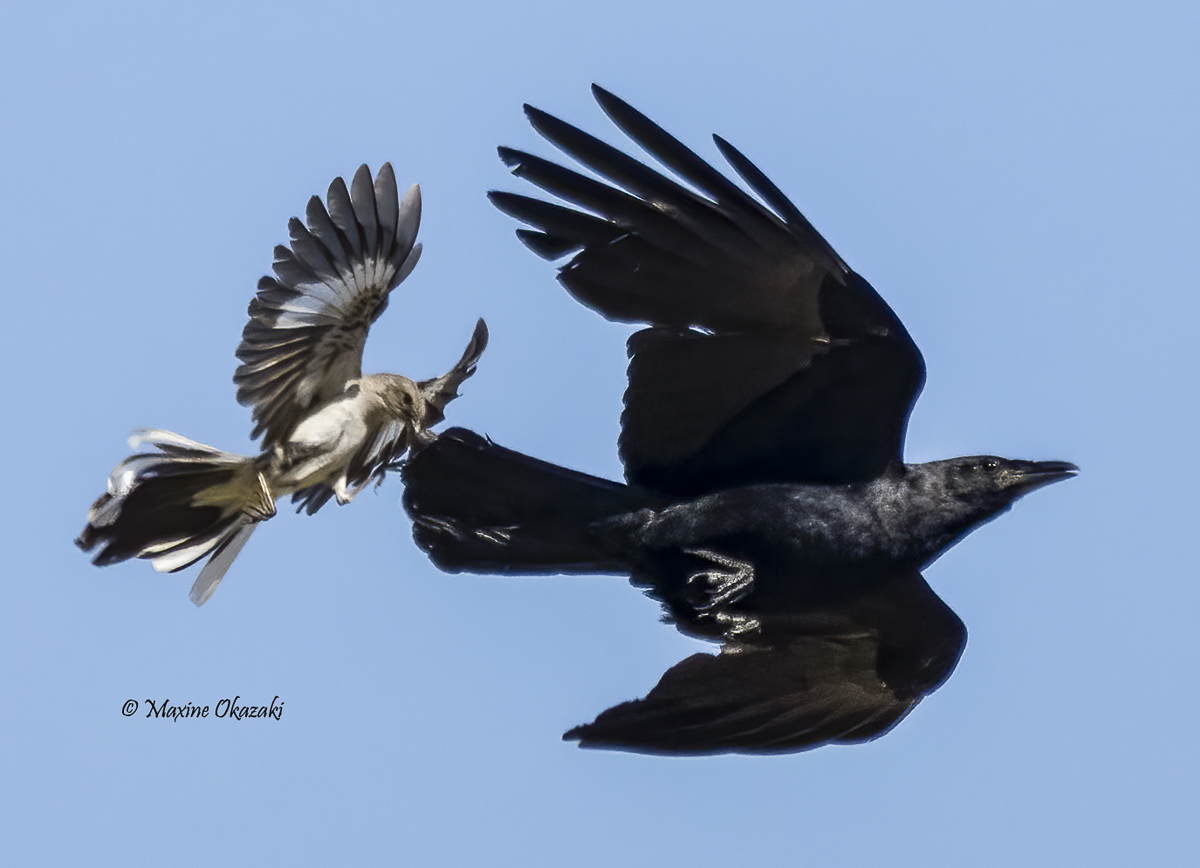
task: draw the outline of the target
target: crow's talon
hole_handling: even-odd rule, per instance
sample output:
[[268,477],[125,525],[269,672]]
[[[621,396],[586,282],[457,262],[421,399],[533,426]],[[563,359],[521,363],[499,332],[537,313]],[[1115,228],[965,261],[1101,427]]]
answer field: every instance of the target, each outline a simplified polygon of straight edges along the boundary
[[754,588],[754,569],[751,562],[735,558],[715,551],[704,549],[686,549],[684,553],[713,562],[714,567],[691,574],[686,581],[689,587],[699,590],[706,602],[695,606],[698,611],[704,613],[714,613],[745,597]]

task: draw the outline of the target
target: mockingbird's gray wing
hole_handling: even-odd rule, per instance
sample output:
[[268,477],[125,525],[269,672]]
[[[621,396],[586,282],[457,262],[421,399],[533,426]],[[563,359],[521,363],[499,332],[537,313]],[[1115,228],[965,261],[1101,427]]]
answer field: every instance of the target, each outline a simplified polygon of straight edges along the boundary
[[801,213],[757,167],[724,140],[714,137],[721,153],[758,196],[753,197],[643,115],[605,90],[592,86],[597,100],[616,126],[684,183],[671,179],[589,134],[528,105],[525,111],[536,131],[610,184],[507,147],[498,152],[514,173],[580,210],[511,193],[492,192],[493,203],[530,227],[517,233],[534,252],[551,260],[574,253],[558,277],[571,294],[609,319],[650,324],[629,341],[630,363],[620,446],[628,480],[673,495],[694,495],[730,486],[769,481],[838,483],[872,478],[900,456],[908,412],[924,380],[922,356],[894,313],[865,280],[853,272]]
[[473,375],[479,360],[487,345],[489,336],[485,321],[480,317],[471,338],[460,359],[451,370],[442,376],[421,381],[417,383],[426,404],[425,428],[443,421],[446,404],[458,396],[457,388],[468,378]]
[[236,355],[241,362],[234,375],[239,403],[253,407],[254,438],[262,434],[264,449],[283,442],[307,414],[343,392],[348,381],[360,377],[362,354],[369,327],[386,308],[389,293],[409,274],[419,258],[420,246],[415,243],[420,221],[420,190],[415,184],[400,202],[392,166],[385,163],[373,182],[365,164],[355,174],[349,191],[340,176],[328,187],[327,208],[316,195],[307,204],[306,225],[296,218],[289,220],[290,246],[275,247],[274,277],[263,277],[249,308],[249,319]]
[[850,599],[791,613],[775,612],[742,641],[727,642],[719,655],[694,654],[669,669],[645,698],[623,703],[601,713],[594,722],[577,727],[563,736],[585,746],[670,754],[741,753],[775,753],[809,749],[828,743],[856,743],[884,735],[951,675],[966,643],[966,629],[954,612],[933,592],[917,572],[902,572],[878,587]]

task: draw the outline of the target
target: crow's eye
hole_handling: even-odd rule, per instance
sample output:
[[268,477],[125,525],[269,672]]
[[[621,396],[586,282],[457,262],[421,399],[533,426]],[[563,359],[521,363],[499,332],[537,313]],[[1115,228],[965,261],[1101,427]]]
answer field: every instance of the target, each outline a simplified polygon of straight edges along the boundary
[[994,459],[986,459],[981,462],[981,468],[986,472],[993,472],[999,467],[998,462]]

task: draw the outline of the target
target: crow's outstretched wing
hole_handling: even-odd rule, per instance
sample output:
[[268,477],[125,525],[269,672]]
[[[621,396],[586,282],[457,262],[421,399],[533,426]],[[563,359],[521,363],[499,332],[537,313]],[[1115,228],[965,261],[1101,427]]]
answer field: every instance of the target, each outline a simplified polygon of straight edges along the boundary
[[307,203],[307,227],[297,217],[289,221],[291,245],[275,247],[274,277],[261,278],[237,354],[241,363],[234,376],[240,403],[253,407],[254,438],[262,434],[265,449],[285,440],[305,414],[343,392],[348,381],[361,376],[361,360],[368,329],[386,307],[389,293],[409,274],[419,258],[420,246],[415,244],[420,220],[420,189],[414,185],[400,202],[392,166],[385,163],[373,182],[366,164],[356,172],[349,190],[340,176],[328,187],[327,208],[316,195]]
[[556,146],[611,183],[601,182],[524,152],[502,147],[499,154],[515,173],[575,208],[501,191],[489,194],[498,207],[531,227],[517,233],[533,251],[548,259],[576,254],[560,271],[560,281],[576,298],[610,319],[651,325],[631,338],[629,376],[620,446],[628,480],[668,493],[692,495],[734,485],[768,481],[843,482],[871,478],[900,456],[907,415],[924,379],[922,356],[896,316],[865,280],[854,273],[787,198],[742,154],[717,136],[717,148],[759,197],[751,196],[635,109],[595,85],[595,97],[616,125],[684,183],[677,182],[567,123],[526,105],[531,124]]
[[916,573],[905,573],[867,594],[824,610],[773,616],[762,624],[762,634],[747,642],[727,643],[719,655],[695,654],[669,669],[645,698],[619,704],[563,736],[584,746],[669,754],[772,753],[805,750],[832,742],[851,743],[865,741],[883,735],[950,676],[966,643],[966,630],[959,619]]

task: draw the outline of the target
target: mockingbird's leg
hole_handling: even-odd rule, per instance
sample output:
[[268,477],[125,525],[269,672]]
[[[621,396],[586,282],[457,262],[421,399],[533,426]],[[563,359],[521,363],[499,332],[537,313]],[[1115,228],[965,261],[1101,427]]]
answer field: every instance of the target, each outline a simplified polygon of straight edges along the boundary
[[345,505],[349,503],[360,490],[361,486],[352,491],[348,490],[346,477],[342,475],[335,480],[332,486],[335,494],[336,499],[339,505]]

